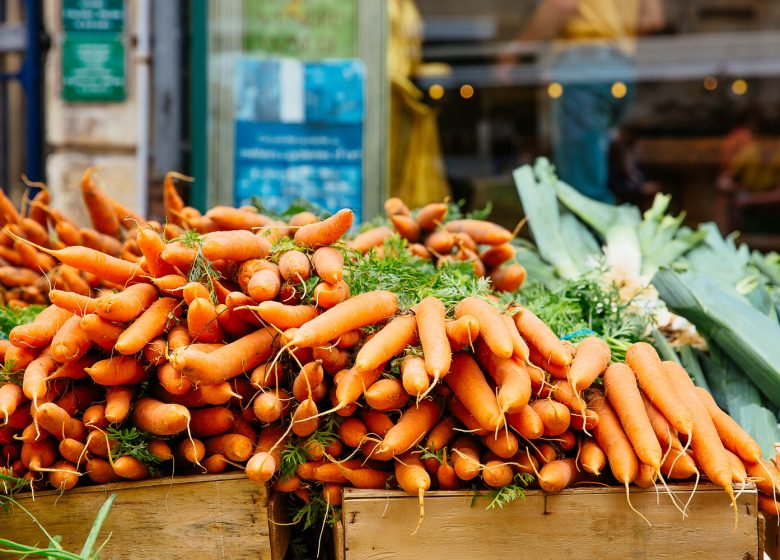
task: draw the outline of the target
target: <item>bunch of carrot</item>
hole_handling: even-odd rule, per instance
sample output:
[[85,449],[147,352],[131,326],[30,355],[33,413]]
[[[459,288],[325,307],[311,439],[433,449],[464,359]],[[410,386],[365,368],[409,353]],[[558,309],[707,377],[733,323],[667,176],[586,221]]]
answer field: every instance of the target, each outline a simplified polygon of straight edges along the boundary
[[[447,306],[433,294],[403,309],[396,294],[381,289],[352,295],[346,279],[352,256],[362,249],[359,236],[345,245],[342,239],[352,226],[353,212],[345,209],[322,221],[306,211],[280,223],[247,208],[215,207],[203,215],[183,204],[170,177],[165,186],[166,227],[143,221],[126,235],[119,256],[80,244],[57,248],[36,242],[36,250],[116,288],[108,293],[54,288],[48,295],[52,303],[32,323],[14,328],[2,351],[9,381],[0,387],[2,459],[10,473],[67,490],[86,478],[96,483],[148,477],[171,471],[220,472],[235,465],[252,479],[329,507],[340,504],[342,487],[375,488],[398,487],[421,498],[430,488],[453,489],[479,484],[497,490],[535,485],[549,492],[597,480],[644,487],[703,475],[733,496],[732,484],[755,481],[762,492],[761,507],[774,511],[780,476],[774,464],[763,459],[757,444],[673,363],[662,362],[651,346],[638,342],[628,350],[625,363],[615,363],[604,340],[590,336],[574,346],[560,339],[531,311],[519,305],[502,306],[491,292]],[[425,231],[468,235],[484,256],[509,242],[499,225],[447,223]],[[11,231],[14,242],[31,244]]]
[[488,276],[495,291],[513,292],[519,289],[526,277],[526,270],[515,258],[515,248],[510,242],[514,236],[509,230],[486,220],[462,218],[447,220],[449,208],[446,203],[431,203],[413,212],[399,198],[390,198],[385,202],[384,209],[393,229],[385,225],[376,226],[361,233],[350,241],[350,246],[363,254],[372,249],[381,252],[384,241],[396,233],[408,242],[408,250],[414,255],[424,259],[430,259],[438,265],[451,260],[472,262],[476,276]]

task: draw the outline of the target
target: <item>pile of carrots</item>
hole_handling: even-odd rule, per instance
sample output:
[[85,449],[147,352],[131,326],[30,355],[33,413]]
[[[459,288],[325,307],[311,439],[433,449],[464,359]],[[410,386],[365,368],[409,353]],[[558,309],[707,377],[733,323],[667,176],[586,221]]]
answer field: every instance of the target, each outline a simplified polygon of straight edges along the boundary
[[[613,362],[608,345],[595,335],[573,345],[560,339],[531,311],[517,304],[502,306],[492,292],[466,297],[449,307],[435,296],[425,297],[408,308],[401,308],[396,294],[382,289],[351,295],[348,270],[354,257],[382,243],[359,236],[345,243],[354,214],[346,208],[323,220],[305,211],[282,223],[248,208],[216,207],[203,214],[183,204],[170,175],[164,187],[166,226],[133,217],[100,193],[90,213],[102,220],[133,221],[121,240],[115,223],[108,234],[116,251],[63,240],[64,221],[43,202],[36,206],[54,223],[55,240],[24,237],[11,227],[4,230],[14,243],[60,263],[49,268],[72,267],[86,283],[83,291],[61,283],[47,293],[51,304],[31,323],[14,328],[1,348],[7,381],[0,386],[0,444],[6,473],[66,491],[87,480],[96,483],[140,479],[175,472],[215,472],[243,468],[249,478],[310,501],[339,505],[343,487],[398,488],[420,497],[422,522],[424,493],[432,489],[538,487],[548,492],[595,481],[647,487],[704,476],[734,499],[733,484],[757,483],[762,510],[777,513],[780,473],[751,437],[674,363],[662,362],[650,344],[636,343],[627,350],[626,363]],[[424,257],[461,259],[430,240],[443,232],[458,240],[451,246],[497,280],[509,259],[507,230],[484,220],[447,221],[441,207],[423,207],[415,216],[394,200],[387,211],[397,229],[419,227],[417,236],[405,233],[410,252],[428,250]]]
[[[381,252],[383,243],[395,233],[407,241],[409,252],[418,257],[431,260],[438,265],[451,260],[471,262],[478,277],[489,276],[494,291],[513,292],[520,288],[526,277],[526,269],[517,262],[511,262],[516,252],[510,241],[515,237],[513,233],[499,225],[478,219],[462,219],[446,220],[449,208],[445,203],[430,203],[414,213],[399,198],[390,198],[384,203],[385,212],[394,229],[384,225],[377,226],[359,234],[350,243],[350,247],[364,254],[371,249]],[[485,248],[479,253],[480,246]]]

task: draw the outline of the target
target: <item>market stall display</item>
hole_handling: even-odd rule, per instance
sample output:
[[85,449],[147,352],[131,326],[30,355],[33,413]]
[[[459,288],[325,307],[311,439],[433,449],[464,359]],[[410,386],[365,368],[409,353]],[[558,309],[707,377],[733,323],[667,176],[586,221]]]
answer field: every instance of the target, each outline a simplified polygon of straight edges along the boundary
[[[250,479],[292,496],[295,520],[309,526],[338,522],[343,488],[400,489],[418,498],[417,532],[425,522],[426,494],[432,490],[478,489],[490,495],[489,507],[501,507],[523,496],[528,487],[554,493],[577,485],[606,484],[623,488],[626,504],[640,520],[647,517],[633,506],[631,488],[657,488],[684,518],[691,503],[666,482],[706,479],[726,492],[737,521],[736,493],[757,485],[761,510],[777,512],[780,476],[772,457],[702,389],[695,387],[688,370],[650,346],[653,308],[625,290],[631,276],[593,276],[571,264],[585,252],[551,258],[531,212],[554,219],[549,207],[525,205],[542,257],[556,263],[550,286],[530,281],[541,260],[509,231],[478,216],[462,216],[457,208],[434,204],[412,212],[397,198],[386,202],[388,223],[351,234],[353,215],[347,208],[327,217],[302,209],[280,216],[263,215],[257,208],[214,207],[204,214],[183,204],[170,174],[164,188],[166,225],[134,217],[93,188],[83,191],[103,245],[66,244],[55,223],[53,240],[25,237],[8,227],[6,243],[34,249],[38,258],[74,268],[87,290],[60,283],[47,293],[51,304],[31,321],[12,328],[2,349],[6,362],[0,394],[5,479],[67,491],[88,480],[96,484],[242,468]],[[674,261],[701,237],[655,216],[637,229],[647,248],[661,234],[670,238],[656,257],[626,271],[648,275]],[[590,236],[581,239],[595,253],[600,247],[578,221],[564,220]],[[620,237],[607,232],[609,257],[626,253],[614,247]],[[606,215],[603,221],[619,232],[629,227]],[[40,200],[35,206],[49,216],[54,212]]]

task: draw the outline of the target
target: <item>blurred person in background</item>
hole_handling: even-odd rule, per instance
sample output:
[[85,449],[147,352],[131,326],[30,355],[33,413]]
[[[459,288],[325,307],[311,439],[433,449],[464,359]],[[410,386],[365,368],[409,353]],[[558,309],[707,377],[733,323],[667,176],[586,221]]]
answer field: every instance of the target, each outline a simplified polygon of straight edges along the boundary
[[418,207],[430,202],[441,201],[450,195],[450,188],[446,178],[439,140],[436,111],[423,101],[424,93],[411,81],[424,71],[426,65],[421,64],[423,22],[414,0],[389,0],[388,6],[390,25],[388,64],[391,87],[390,142],[390,195],[399,197],[410,207]]
[[[637,36],[660,30],[664,24],[661,0],[541,0],[526,26],[517,37],[517,41],[553,41],[554,62],[551,79],[561,87],[552,101],[552,133],[553,157],[559,177],[589,197],[605,202],[615,202],[615,195],[608,189],[609,176],[608,151],[614,129],[622,120],[630,103],[635,85],[634,53]],[[505,65],[515,62],[510,51],[501,56],[501,63]]]

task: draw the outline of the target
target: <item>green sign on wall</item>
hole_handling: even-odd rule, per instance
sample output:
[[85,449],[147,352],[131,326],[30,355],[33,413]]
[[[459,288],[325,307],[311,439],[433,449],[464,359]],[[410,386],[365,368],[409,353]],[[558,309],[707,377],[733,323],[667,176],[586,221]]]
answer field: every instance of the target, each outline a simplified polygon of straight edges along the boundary
[[110,32],[122,32],[124,27],[124,0],[62,0],[62,23],[64,31],[87,31]]
[[120,36],[113,33],[74,32],[67,34],[62,49],[62,96],[64,100],[81,102],[120,101],[125,100],[125,48]]

